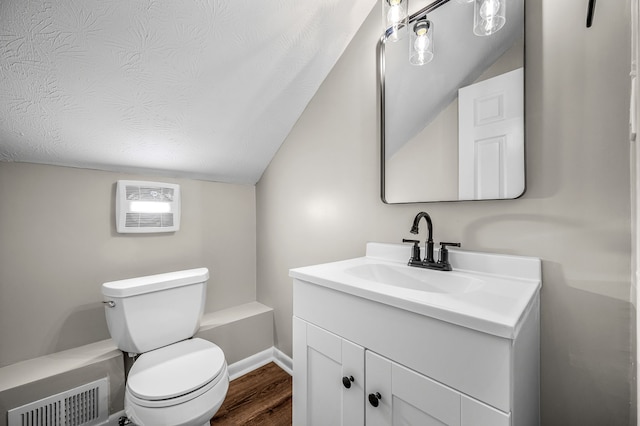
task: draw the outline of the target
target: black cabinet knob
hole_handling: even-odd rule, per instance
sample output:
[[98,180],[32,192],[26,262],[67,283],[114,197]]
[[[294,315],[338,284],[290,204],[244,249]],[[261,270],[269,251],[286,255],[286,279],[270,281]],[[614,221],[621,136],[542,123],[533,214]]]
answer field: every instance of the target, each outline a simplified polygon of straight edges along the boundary
[[376,392],[375,394],[373,393],[369,394],[368,397],[369,403],[374,407],[378,407],[379,403],[379,400],[382,398],[380,393]]
[[348,376],[350,377],[345,376],[342,378],[342,382],[345,388],[349,389],[351,387],[351,383],[355,381],[354,380],[353,376]]

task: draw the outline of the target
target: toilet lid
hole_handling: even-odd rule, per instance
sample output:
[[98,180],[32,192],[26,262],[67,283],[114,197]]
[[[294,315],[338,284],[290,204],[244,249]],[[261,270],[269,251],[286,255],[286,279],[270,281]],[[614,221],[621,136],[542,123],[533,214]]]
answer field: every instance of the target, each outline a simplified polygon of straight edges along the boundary
[[203,386],[216,378],[224,367],[225,360],[223,351],[213,343],[199,338],[195,338],[174,344],[142,354],[135,362],[128,375],[127,386],[130,392],[137,397],[146,400],[159,400],[172,398],[187,394]]

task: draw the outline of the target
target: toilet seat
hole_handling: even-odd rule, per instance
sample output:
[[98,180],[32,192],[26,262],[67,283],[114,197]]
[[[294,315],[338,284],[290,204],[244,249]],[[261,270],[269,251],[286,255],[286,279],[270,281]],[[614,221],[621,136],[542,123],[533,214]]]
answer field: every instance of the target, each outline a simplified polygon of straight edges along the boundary
[[129,373],[127,383],[127,390],[133,402],[140,405],[150,407],[164,407],[183,403],[199,396],[211,389],[222,379],[227,377],[224,354],[218,346],[206,340],[194,338],[145,353],[136,360]]

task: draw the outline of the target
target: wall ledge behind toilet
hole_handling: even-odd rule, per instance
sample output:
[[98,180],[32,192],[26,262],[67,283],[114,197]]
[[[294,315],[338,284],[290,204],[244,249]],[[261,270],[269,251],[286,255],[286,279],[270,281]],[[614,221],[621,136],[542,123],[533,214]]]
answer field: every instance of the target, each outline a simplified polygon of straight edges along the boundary
[[[111,339],[105,340],[23,361],[0,368],[0,392],[4,391],[75,370],[114,358],[121,357],[122,353]],[[205,333],[216,328],[273,311],[274,310],[258,302],[251,302],[214,312],[204,314],[201,323],[198,333]]]

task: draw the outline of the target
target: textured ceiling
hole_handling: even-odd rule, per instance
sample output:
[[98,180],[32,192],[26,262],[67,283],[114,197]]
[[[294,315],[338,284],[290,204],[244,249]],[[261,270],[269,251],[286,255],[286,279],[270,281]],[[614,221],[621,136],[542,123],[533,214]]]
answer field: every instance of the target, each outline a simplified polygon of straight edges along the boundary
[[217,181],[253,184],[257,182],[289,131],[376,2],[372,0],[275,0],[267,2],[242,0],[51,0],[0,0],[0,161],[31,162],[120,171],[155,172]]

